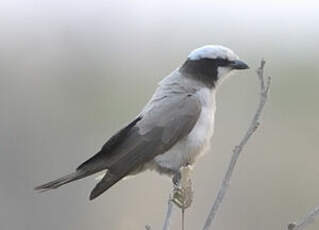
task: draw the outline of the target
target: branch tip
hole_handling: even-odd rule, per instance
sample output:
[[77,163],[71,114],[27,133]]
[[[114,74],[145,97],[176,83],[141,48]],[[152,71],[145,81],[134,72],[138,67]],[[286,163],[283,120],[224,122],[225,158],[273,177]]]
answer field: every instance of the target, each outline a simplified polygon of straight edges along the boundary
[[[223,201],[226,193],[228,189],[235,166],[241,152],[243,148],[260,124],[259,119],[261,115],[262,111],[267,100],[269,90],[271,81],[269,76],[267,79],[266,86],[265,88],[264,71],[264,67],[266,62],[263,58],[260,63],[260,67],[257,70],[257,75],[260,81],[260,101],[254,116],[249,127],[244,136],[240,142],[240,144],[235,146],[232,157],[231,158],[225,175],[221,184],[216,198],[211,208],[203,228],[203,230],[208,230],[210,227],[216,216],[218,209],[220,205]],[[296,230],[294,229],[288,229],[291,230]]]

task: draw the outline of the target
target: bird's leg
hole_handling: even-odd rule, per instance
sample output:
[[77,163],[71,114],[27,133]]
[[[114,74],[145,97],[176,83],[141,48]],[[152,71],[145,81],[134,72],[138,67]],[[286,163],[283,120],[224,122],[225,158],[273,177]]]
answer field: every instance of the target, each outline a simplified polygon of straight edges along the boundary
[[176,172],[172,179],[172,180],[174,187],[174,188],[178,186],[180,183],[182,175],[181,174],[180,170]]
[[190,177],[191,167],[190,165],[187,165],[183,167],[174,175],[173,180],[174,187],[172,201],[181,209],[182,215],[182,230],[184,230],[184,219],[185,209],[191,206],[193,195],[192,186]]
[[193,196],[192,185],[190,177],[191,170],[191,166],[187,165],[188,166],[183,167],[174,175],[173,180],[174,185],[173,196],[172,200],[183,211],[191,205]]

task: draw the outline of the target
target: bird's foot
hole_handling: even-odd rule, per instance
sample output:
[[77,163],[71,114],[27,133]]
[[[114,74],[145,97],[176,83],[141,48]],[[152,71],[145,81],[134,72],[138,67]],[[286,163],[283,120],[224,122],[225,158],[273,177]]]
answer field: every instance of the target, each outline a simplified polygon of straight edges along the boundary
[[[174,185],[172,200],[178,207],[184,210],[189,207],[190,207],[192,202],[193,197],[192,182],[191,184],[190,174],[191,168],[189,167],[184,167],[180,169],[179,173],[176,174],[173,179]],[[175,182],[174,180],[175,177]]]
[[186,190],[185,189],[176,187],[173,192],[173,196],[172,200],[179,208],[184,209],[185,209],[191,206],[193,193],[192,191]]

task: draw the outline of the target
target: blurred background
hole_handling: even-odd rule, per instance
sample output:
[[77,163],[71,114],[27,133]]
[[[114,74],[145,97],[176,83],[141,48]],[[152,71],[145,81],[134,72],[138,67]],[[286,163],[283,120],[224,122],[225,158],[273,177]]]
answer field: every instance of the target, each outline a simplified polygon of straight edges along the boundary
[[[319,108],[318,104],[319,92],[319,4],[315,1],[192,1],[178,0],[170,1],[140,0],[124,1],[44,0],[3,0],[0,4],[0,115],[0,229],[36,230],[77,229],[111,230],[143,229],[147,223],[154,229],[161,229],[166,210],[168,194],[171,190],[170,180],[153,172],[148,172],[117,184],[96,200],[89,202],[88,196],[95,183],[94,176],[47,193],[38,194],[33,187],[70,172],[97,151],[111,135],[134,117],[148,100],[157,86],[157,82],[181,64],[192,49],[208,44],[221,44],[231,48],[251,66],[250,70],[241,72],[231,78],[218,90],[217,101],[216,127],[211,151],[197,163],[192,178],[195,194],[192,206],[186,213],[186,229],[198,229],[202,227],[226,169],[233,148],[239,141],[249,125],[259,99],[259,85],[255,72],[262,57],[266,59],[266,74],[273,78],[270,97],[264,113],[261,126],[245,148],[237,164],[230,189],[213,225],[218,229],[285,229],[289,222],[300,219],[304,214],[319,205],[318,164]],[[180,212],[175,210],[172,229],[180,229]],[[318,221],[306,229],[314,230],[319,228]]]

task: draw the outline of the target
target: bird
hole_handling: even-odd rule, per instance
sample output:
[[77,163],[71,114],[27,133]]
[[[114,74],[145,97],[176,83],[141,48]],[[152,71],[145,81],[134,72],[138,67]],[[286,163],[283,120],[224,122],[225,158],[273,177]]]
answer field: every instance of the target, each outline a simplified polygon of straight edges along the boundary
[[183,64],[159,82],[158,86],[153,95],[138,115],[129,123],[108,139],[101,149],[89,159],[77,167],[75,171],[67,175],[42,185],[36,187],[35,190],[44,191],[55,189],[65,184],[84,178],[102,171],[106,173],[90,193],[89,199],[92,200],[99,196],[115,184],[128,176],[135,175],[146,170],[154,170],[160,174],[166,175],[172,178],[174,183],[178,183],[181,177],[180,168],[188,166],[192,166],[199,157],[208,151],[214,130],[216,106],[216,92],[222,82],[236,70],[244,70],[250,67],[243,61],[230,49],[221,45],[205,45],[190,52]]

